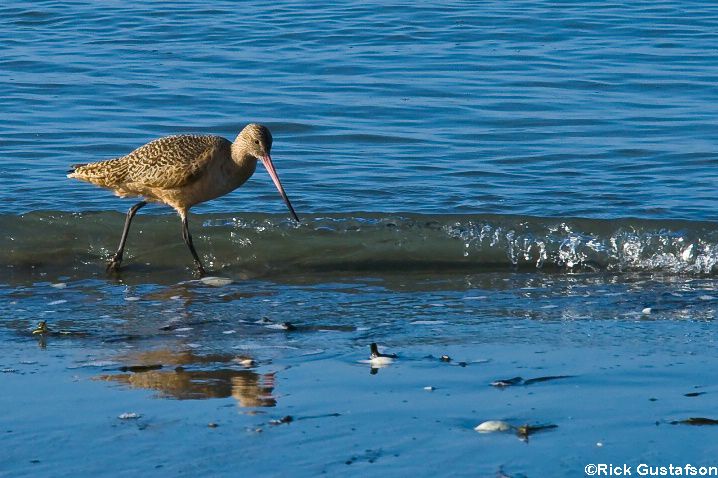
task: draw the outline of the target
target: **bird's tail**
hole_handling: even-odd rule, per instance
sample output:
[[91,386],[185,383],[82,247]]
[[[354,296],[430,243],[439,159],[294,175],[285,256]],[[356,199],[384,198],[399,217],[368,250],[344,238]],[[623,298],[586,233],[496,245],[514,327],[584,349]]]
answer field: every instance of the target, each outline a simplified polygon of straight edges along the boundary
[[78,179],[102,186],[112,186],[123,182],[127,174],[127,163],[120,158],[97,162],[72,165],[72,169],[68,170],[67,178],[71,178]]

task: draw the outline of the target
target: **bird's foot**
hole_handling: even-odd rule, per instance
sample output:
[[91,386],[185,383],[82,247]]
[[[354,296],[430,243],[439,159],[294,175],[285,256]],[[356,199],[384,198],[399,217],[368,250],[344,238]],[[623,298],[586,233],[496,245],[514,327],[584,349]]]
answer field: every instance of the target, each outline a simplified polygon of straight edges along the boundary
[[122,257],[119,257],[115,254],[107,264],[106,268],[106,272],[110,273],[114,273],[119,272],[121,263],[122,261]]

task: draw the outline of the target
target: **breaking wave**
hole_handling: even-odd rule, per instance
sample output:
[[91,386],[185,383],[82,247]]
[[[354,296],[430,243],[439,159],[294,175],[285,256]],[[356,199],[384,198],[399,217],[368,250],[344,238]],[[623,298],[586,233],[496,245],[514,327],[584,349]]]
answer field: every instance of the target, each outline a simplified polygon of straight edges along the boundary
[[[493,215],[435,215],[356,213],[345,215],[318,214],[304,217],[299,225],[280,215],[191,215],[191,227],[199,253],[214,270],[247,271],[260,274],[363,271],[368,273],[418,270],[449,272],[454,270],[480,272],[488,270],[543,271],[605,271],[614,273],[643,271],[679,274],[714,275],[718,262],[718,223],[672,220],[551,218]],[[125,216],[116,212],[74,213],[43,211],[24,215],[0,215],[0,274],[25,270],[97,268],[115,249]],[[129,268],[171,269],[190,267],[191,261],[180,236],[178,218],[168,215],[140,215],[135,219],[126,250],[125,263]]]

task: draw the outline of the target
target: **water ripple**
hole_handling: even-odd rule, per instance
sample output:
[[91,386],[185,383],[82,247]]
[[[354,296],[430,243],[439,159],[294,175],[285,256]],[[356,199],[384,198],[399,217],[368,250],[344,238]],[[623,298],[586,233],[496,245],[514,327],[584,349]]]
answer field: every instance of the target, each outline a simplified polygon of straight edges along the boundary
[[[659,1],[649,4],[500,2],[388,5],[347,1],[309,8],[302,2],[245,2],[240,9],[232,2],[106,2],[102,5],[53,0],[36,2],[19,1],[0,6],[0,75],[2,123],[0,127],[1,213],[39,210],[124,210],[127,206],[107,193],[63,177],[68,164],[116,157],[158,136],[182,132],[216,133],[231,138],[250,120],[269,123],[275,135],[274,153],[287,189],[303,211],[410,211],[428,213],[500,213],[566,217],[571,216],[715,219],[717,174],[715,164],[718,81],[718,8],[704,2]],[[238,193],[197,209],[204,212],[281,211],[266,177],[259,175]]]

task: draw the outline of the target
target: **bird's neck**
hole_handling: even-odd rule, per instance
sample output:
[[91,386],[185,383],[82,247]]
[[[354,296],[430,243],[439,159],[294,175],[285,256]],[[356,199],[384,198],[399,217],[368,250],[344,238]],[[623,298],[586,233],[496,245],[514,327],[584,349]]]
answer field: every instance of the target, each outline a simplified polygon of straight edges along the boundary
[[237,165],[243,168],[250,167],[253,171],[256,166],[257,160],[254,156],[247,153],[246,149],[244,148],[242,144],[235,141],[231,147],[231,157],[233,162]]

